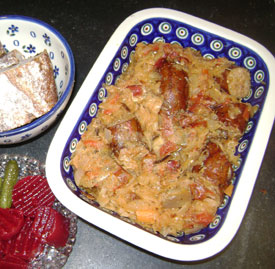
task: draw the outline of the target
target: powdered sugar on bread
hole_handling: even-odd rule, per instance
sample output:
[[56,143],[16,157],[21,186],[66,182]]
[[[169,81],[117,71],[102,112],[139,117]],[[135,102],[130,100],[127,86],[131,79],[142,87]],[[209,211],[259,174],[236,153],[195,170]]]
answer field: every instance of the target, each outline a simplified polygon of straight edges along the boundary
[[32,58],[20,60],[18,64],[0,70],[0,132],[10,130],[26,124],[50,111],[57,101],[57,91],[53,73],[53,68],[50,59],[46,50]]

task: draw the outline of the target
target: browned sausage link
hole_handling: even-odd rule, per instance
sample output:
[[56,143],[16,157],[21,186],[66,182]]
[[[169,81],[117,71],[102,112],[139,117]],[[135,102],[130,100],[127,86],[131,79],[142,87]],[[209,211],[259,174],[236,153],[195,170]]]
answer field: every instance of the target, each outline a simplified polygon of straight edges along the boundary
[[225,155],[217,144],[210,142],[209,142],[206,147],[209,153],[209,154],[203,165],[204,169],[203,173],[206,178],[215,184],[219,186],[222,190],[229,184],[229,180],[231,179],[232,175],[232,168],[231,163],[230,163]]
[[140,135],[142,131],[139,122],[134,118],[132,119],[127,121],[108,128],[111,132],[112,136],[112,141],[110,145],[116,157],[117,156],[118,156],[121,149],[124,148],[125,142],[130,141],[136,141],[140,140]]
[[173,114],[181,109],[185,110],[187,106],[187,102],[189,93],[189,86],[187,80],[187,73],[182,70],[178,70],[171,64],[167,62],[163,62],[160,67],[159,71],[161,75],[161,90],[164,97],[164,103],[162,107],[162,110],[169,115]]
[[[239,129],[241,133],[243,133],[245,129],[250,116],[250,114],[248,106],[244,103],[236,103],[232,104],[225,104],[215,107],[214,109],[220,121],[226,124],[227,125],[235,127]],[[229,112],[230,106],[236,109],[239,109],[240,112],[234,118],[230,118]]]

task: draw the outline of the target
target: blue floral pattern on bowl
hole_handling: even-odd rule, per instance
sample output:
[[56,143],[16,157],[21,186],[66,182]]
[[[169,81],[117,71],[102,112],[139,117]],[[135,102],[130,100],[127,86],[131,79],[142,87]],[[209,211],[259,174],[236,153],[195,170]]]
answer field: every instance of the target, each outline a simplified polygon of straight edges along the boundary
[[[114,84],[116,80],[127,68],[132,54],[138,42],[150,43],[160,41],[170,43],[178,43],[185,47],[191,47],[200,51],[204,58],[226,57],[240,66],[246,67],[250,71],[251,77],[251,93],[243,101],[258,106],[258,111],[248,123],[245,133],[236,149],[236,153],[240,155],[239,165],[233,167],[235,175],[231,183],[236,186],[238,181],[249,150],[250,144],[253,138],[259,117],[264,103],[267,90],[269,87],[269,72],[263,60],[257,53],[242,45],[209,32],[207,32],[184,23],[170,19],[160,18],[152,18],[141,22],[134,26],[128,33],[112,61],[109,65],[105,73],[102,77],[94,93],[90,98],[67,142],[62,155],[61,173],[66,184],[71,191],[85,201],[94,206],[102,210],[96,202],[88,199],[75,184],[72,167],[69,164],[70,157],[75,150],[77,142],[79,141],[87,126],[96,115],[98,106],[107,94],[106,89],[101,85],[105,84]],[[232,198],[226,195],[221,205],[218,209],[214,221],[207,227],[196,233],[188,235],[183,234],[176,237],[170,235],[164,238],[179,243],[190,244],[194,244],[203,242],[211,238],[218,232],[226,217],[230,204]],[[114,212],[107,212],[116,217],[120,217]],[[130,223],[132,222],[122,217],[121,219]]]
[[64,109],[70,97],[73,88],[75,71],[74,66],[74,59],[70,48],[66,40],[53,27],[41,21],[29,17],[13,15],[9,15],[0,17],[0,41],[7,52],[15,49],[21,52],[26,58],[34,56],[45,49],[47,50],[53,65],[54,71],[54,76],[57,88],[58,97],[58,101],[53,109],[41,117],[28,124],[18,128],[0,133],[0,144],[9,144],[20,143],[34,137],[47,129],[57,118]]

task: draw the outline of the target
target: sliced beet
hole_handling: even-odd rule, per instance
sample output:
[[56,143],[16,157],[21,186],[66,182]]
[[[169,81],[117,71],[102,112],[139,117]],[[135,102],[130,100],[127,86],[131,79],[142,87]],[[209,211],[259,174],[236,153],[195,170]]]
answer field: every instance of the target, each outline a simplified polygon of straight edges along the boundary
[[13,269],[27,269],[28,267],[28,262],[17,257],[12,255],[6,255],[0,259],[0,268]]
[[36,211],[36,215],[32,227],[33,234],[37,237],[41,238],[44,242],[48,244],[56,247],[56,248],[65,246],[68,239],[69,233],[69,223],[67,219],[60,213],[50,207],[43,206]]
[[17,257],[26,261],[30,261],[43,250],[44,247],[40,238],[35,237],[33,233],[32,232],[32,228],[33,220],[30,218],[26,218],[23,226],[19,233],[14,237],[8,241],[4,241],[4,253],[7,255],[12,255]]
[[13,199],[13,205],[14,207],[23,211],[25,216],[29,217],[29,216],[33,217],[37,208],[41,206],[52,206],[55,200],[55,197],[50,188],[47,181],[46,177],[39,175],[33,176],[28,176],[18,181],[14,187],[12,199]]
[[8,240],[10,239],[19,232],[22,227],[24,223],[24,218],[23,213],[21,210],[10,208],[5,208],[7,209],[0,208],[0,240]]

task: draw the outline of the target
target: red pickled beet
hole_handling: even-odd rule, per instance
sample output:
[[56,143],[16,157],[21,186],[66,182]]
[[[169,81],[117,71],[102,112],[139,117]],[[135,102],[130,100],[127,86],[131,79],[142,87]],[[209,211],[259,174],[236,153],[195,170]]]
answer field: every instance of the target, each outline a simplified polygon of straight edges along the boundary
[[37,209],[34,221],[32,227],[33,234],[37,237],[41,238],[43,242],[47,243],[47,244],[55,246],[56,248],[65,246],[68,239],[69,233],[69,223],[67,219],[60,213],[50,207],[43,206]]
[[6,256],[0,259],[0,268],[7,269],[24,269],[28,268],[28,262],[25,261],[15,256],[9,255]]
[[0,240],[8,240],[18,233],[22,227],[24,223],[24,219],[23,212],[17,209],[8,208],[6,209],[0,208]]
[[0,261],[4,255],[4,243],[5,241],[0,240]]
[[32,232],[32,226],[33,222],[30,218],[26,218],[23,226],[19,233],[16,236],[9,240],[5,242],[6,244],[4,251],[6,255],[8,254],[19,257],[20,258],[27,261],[30,261],[43,250],[44,247],[42,243],[40,238],[35,237],[33,233]]
[[40,206],[52,206],[55,200],[55,197],[50,188],[47,181],[46,177],[39,175],[33,176],[28,176],[18,181],[14,187],[13,194],[12,198],[14,207],[23,211],[25,216],[34,216],[36,209]]

